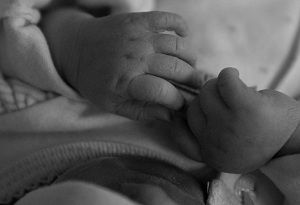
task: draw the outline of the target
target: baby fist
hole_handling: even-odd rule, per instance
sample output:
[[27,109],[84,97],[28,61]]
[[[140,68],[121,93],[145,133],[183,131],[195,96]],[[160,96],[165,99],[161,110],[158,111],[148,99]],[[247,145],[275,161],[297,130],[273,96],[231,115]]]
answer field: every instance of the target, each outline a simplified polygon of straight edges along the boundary
[[256,91],[246,86],[239,78],[239,74],[237,70],[233,68],[226,68],[220,72],[218,78],[208,81],[203,87],[198,97],[191,103],[187,114],[189,126],[199,142],[202,156],[204,161],[212,167],[222,172],[239,173],[245,173],[256,169],[260,167],[270,160],[284,145],[289,139],[298,126],[300,115],[299,103],[296,101],[279,92],[271,90]]

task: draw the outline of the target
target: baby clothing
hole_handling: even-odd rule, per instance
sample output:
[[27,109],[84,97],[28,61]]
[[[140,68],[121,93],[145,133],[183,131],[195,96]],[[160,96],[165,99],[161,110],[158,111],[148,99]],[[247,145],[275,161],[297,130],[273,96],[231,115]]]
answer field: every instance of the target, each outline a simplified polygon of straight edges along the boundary
[[[173,165],[185,171],[202,182],[214,174],[214,171],[185,152],[197,146],[189,139],[185,123],[177,122],[170,123],[160,122],[135,122],[116,115],[106,113],[98,109],[83,99],[71,88],[66,84],[57,71],[51,57],[47,42],[38,25],[41,18],[40,10],[46,8],[54,8],[62,5],[75,4],[87,7],[97,5],[107,5],[112,7],[114,12],[148,11],[153,8],[155,2],[148,0],[145,5],[143,0],[118,0],[112,1],[98,0],[79,1],[69,0],[1,0],[0,5],[0,17],[1,21],[0,34],[0,106],[0,134],[1,138],[0,149],[3,154],[0,166],[0,204],[13,204],[18,201],[21,203],[24,196],[29,193],[33,193],[42,187],[51,185],[56,178],[74,166],[87,161],[104,157],[135,156],[159,160]],[[245,176],[238,187],[239,193],[246,190],[254,204],[281,204],[285,198],[289,204],[300,204],[299,184],[300,168],[297,164],[300,155],[292,155],[273,160],[258,171],[250,174],[250,178]],[[210,189],[211,195],[206,203],[213,205],[222,204],[230,194],[237,205],[243,203],[236,194],[236,181],[240,176],[235,174],[232,180],[227,181],[232,175],[225,175],[211,184]],[[175,140],[186,138],[185,143],[179,144]]]
[[[38,102],[46,100],[50,97],[45,91],[56,93],[72,99],[77,99],[81,98],[68,86],[64,83],[57,71],[53,62],[45,37],[37,24],[40,22],[41,16],[40,9],[45,9],[46,6],[53,8],[60,6],[71,4],[80,6],[91,7],[95,7],[108,6],[112,8],[112,12],[123,12],[148,11],[153,9],[154,1],[150,0],[145,1],[137,0],[128,0],[124,1],[118,0],[106,1],[104,0],[98,1],[93,0],[85,1],[32,0],[3,0],[0,4],[0,17],[1,21],[0,42],[0,65],[1,71],[0,80],[1,84],[0,97],[1,101],[0,106],[0,112],[8,112],[16,109],[20,107],[28,106]],[[23,87],[21,91],[15,87]],[[12,77],[14,83],[9,83]],[[29,85],[22,84],[23,82]]]
[[[1,46],[0,50],[1,86],[0,94],[2,101],[3,112],[0,118],[0,125],[1,137],[10,139],[17,138],[16,145],[16,155],[12,156],[13,160],[0,164],[0,204],[13,204],[29,192],[42,186],[51,184],[56,177],[78,163],[101,157],[114,156],[138,156],[165,161],[190,172],[206,174],[208,168],[203,164],[190,159],[181,153],[180,149],[170,138],[170,126],[135,122],[124,118],[103,112],[84,100],[63,81],[56,69],[53,62],[44,36],[37,25],[41,17],[39,9],[45,6],[54,7],[60,5],[63,1],[9,1],[0,2],[1,20]],[[122,4],[123,12],[139,10],[144,11],[151,8],[140,8],[137,1],[110,1],[106,1],[109,6]],[[4,151],[6,147],[5,140],[1,144]],[[149,1],[148,7],[154,2]]]

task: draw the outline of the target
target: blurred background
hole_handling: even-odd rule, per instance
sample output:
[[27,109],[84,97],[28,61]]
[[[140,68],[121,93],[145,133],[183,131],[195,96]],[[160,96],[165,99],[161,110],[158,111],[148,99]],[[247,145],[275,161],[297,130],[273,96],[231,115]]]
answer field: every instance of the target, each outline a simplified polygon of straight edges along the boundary
[[193,34],[188,37],[198,54],[197,68],[208,71],[213,74],[217,75],[222,68],[229,67],[234,67],[239,69],[241,79],[249,86],[257,86],[259,90],[269,88],[278,90],[294,97],[300,94],[300,59],[299,48],[300,0],[250,0],[156,0],[155,10],[159,10],[175,12],[183,16],[187,21]]

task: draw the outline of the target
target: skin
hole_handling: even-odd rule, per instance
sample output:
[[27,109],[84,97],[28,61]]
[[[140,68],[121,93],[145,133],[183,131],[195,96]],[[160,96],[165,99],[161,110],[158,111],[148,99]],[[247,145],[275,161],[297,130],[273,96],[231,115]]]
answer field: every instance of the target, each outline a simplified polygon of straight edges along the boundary
[[[193,68],[196,61],[195,55],[185,38],[190,33],[187,24],[182,17],[176,14],[163,12],[129,13],[117,15],[112,15],[100,18],[95,18],[88,14],[74,9],[63,9],[54,11],[46,16],[42,27],[50,48],[56,66],[65,80],[83,96],[104,110],[134,119],[141,120],[157,119],[170,120],[172,111],[181,109],[185,103],[184,97],[177,88],[168,81],[172,81],[192,87],[200,87],[202,80],[201,74]],[[176,35],[161,33],[165,31],[173,31]]]
[[279,92],[272,90],[267,90],[257,91],[246,86],[239,78],[239,74],[237,70],[233,68],[226,68],[220,72],[218,78],[208,81],[203,87],[199,95],[191,104],[187,113],[187,117],[190,128],[196,137],[200,145],[200,151],[203,159],[206,163],[219,171],[233,173],[244,173],[252,171],[259,168],[268,162],[271,158],[296,153],[300,153],[300,136],[299,131],[300,109],[300,104],[295,100]]

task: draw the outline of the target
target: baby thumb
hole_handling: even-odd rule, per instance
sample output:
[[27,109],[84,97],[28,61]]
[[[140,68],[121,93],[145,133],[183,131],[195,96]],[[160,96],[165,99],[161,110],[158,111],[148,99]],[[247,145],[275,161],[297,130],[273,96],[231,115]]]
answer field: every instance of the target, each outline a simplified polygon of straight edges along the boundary
[[218,77],[217,85],[218,87],[219,93],[224,102],[230,110],[244,105],[244,103],[249,103],[249,99],[251,99],[251,93],[253,96],[254,92],[249,92],[252,90],[251,89],[247,87],[239,77],[239,73],[237,69],[233,68],[224,68],[220,73]]

